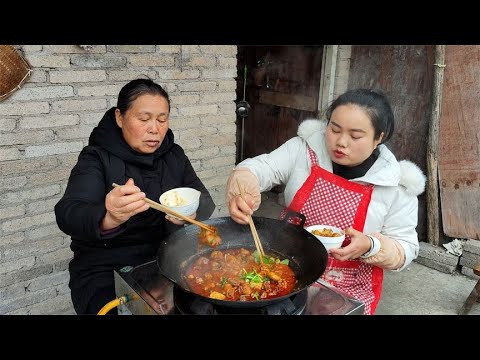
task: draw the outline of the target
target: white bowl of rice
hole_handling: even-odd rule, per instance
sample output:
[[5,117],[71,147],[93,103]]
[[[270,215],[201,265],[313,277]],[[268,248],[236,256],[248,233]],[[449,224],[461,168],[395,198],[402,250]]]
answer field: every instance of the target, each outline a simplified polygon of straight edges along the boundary
[[179,188],[175,188],[167,191],[162,194],[159,199],[161,204],[183,215],[188,216],[194,214],[198,209],[201,192],[195,189],[186,187],[181,187]]

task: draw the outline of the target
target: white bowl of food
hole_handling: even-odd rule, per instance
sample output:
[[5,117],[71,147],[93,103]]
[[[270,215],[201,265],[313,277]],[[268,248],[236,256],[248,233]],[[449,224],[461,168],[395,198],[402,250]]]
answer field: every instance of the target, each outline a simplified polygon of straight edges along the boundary
[[343,230],[339,228],[327,225],[312,225],[305,228],[305,229],[319,239],[325,247],[327,251],[333,248],[340,248],[345,238],[345,234]]
[[169,190],[160,195],[160,203],[168,208],[181,214],[187,216],[194,214],[198,209],[201,192],[195,189],[186,187],[182,187]]

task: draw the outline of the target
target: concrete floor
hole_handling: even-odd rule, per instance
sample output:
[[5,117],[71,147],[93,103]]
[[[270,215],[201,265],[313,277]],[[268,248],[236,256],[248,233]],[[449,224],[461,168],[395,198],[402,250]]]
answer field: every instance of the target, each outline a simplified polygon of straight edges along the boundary
[[[417,263],[413,261],[407,268],[400,272],[385,271],[382,296],[376,311],[376,315],[455,315],[461,308],[477,281],[459,273],[446,274]],[[281,196],[270,192],[262,194],[262,203],[259,209],[255,212],[253,216],[277,218],[283,207],[278,203],[283,203]],[[470,311],[469,315],[480,315],[480,303],[475,303]]]
[[[459,273],[449,274],[443,273],[425,266],[414,261],[407,268],[400,272],[385,271],[384,276],[384,288],[382,297],[377,308],[376,314],[383,315],[399,315],[403,314],[414,315],[456,315],[461,308],[464,302],[474,287],[477,281]],[[469,315],[480,315],[480,303],[475,303],[472,308]]]

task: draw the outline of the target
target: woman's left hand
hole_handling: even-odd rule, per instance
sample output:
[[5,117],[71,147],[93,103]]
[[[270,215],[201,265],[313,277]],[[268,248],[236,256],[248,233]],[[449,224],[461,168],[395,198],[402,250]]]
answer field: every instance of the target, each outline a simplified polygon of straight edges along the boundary
[[[183,225],[187,222],[186,221],[179,219],[178,219],[167,214],[165,217],[166,219],[176,225]],[[196,217],[196,212],[192,214],[187,216],[188,218],[195,219]]]
[[330,250],[330,254],[336,259],[342,261],[356,259],[362,255],[370,250],[371,244],[370,239],[364,234],[352,228],[345,228],[345,234],[350,236],[351,241],[349,245],[345,247],[341,248],[335,248]]

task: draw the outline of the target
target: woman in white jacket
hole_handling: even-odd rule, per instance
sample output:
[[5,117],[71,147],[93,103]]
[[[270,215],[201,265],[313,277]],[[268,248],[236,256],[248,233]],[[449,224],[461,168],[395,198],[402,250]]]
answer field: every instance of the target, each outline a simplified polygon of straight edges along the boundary
[[[289,209],[302,213],[306,218],[306,226],[313,224],[329,224],[344,229],[347,236],[342,248],[330,250],[327,268],[321,278],[364,302],[366,314],[373,314],[380,298],[383,278],[383,269],[402,270],[418,255],[419,244],[416,231],[418,211],[418,197],[425,189],[425,176],[415,164],[405,160],[399,162],[384,144],[394,133],[394,119],[392,110],[387,98],[377,90],[355,89],[342,94],[331,104],[326,113],[327,121],[314,119],[306,120],[300,124],[297,137],[291,139],[272,152],[241,161],[230,176],[227,185],[227,199],[232,219],[245,225],[248,221],[247,214],[251,215],[260,205],[261,193],[281,184],[285,185],[285,201]],[[238,195],[237,179],[244,185],[246,194],[246,202]]]

